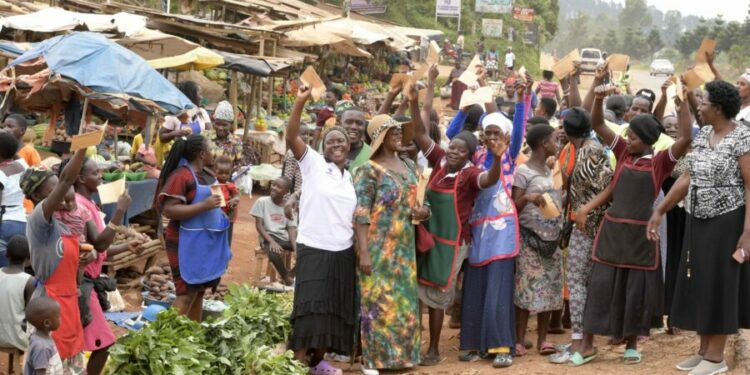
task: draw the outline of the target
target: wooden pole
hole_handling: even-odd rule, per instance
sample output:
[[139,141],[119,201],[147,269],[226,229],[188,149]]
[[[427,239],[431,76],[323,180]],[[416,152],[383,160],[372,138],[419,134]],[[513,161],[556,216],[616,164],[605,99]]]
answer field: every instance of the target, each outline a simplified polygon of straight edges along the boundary
[[[238,76],[239,76],[238,72],[233,70],[231,74],[230,93],[229,91],[230,99],[233,111],[236,111],[237,107],[238,97],[237,88],[238,90]],[[234,116],[232,127],[232,129],[234,132],[237,128],[237,116]]]
[[255,82],[256,76],[248,76],[248,85],[250,88],[250,92],[246,94],[245,101],[246,99],[246,110],[245,127],[243,135],[243,142],[247,141],[249,137],[249,127],[250,121],[252,114],[254,100],[255,90]]
[[273,76],[269,76],[268,79],[268,94],[267,111],[268,115],[272,115],[273,105],[272,107],[273,101],[273,97],[274,83],[275,79]]
[[265,48],[265,39],[261,39],[260,41],[259,50],[259,56],[264,56]]
[[258,77],[256,83],[257,89],[256,106],[258,110],[256,112],[256,121],[260,119],[261,118],[262,100],[263,88],[262,81],[261,77]]

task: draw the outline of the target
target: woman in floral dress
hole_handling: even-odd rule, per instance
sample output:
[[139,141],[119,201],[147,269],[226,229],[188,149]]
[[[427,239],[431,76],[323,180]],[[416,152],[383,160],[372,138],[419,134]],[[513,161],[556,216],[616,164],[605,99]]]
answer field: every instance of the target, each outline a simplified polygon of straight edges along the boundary
[[402,135],[401,124],[386,115],[379,115],[371,120],[367,130],[371,138],[373,154],[369,162],[358,168],[354,182],[358,203],[355,213],[355,230],[360,265],[359,284],[361,291],[360,313],[363,367],[365,374],[378,374],[377,369],[400,369],[413,367],[420,363],[420,331],[418,309],[415,240],[412,219],[426,219],[429,215],[428,209],[416,207],[416,187],[417,181],[414,162],[398,158],[397,152],[401,149]]

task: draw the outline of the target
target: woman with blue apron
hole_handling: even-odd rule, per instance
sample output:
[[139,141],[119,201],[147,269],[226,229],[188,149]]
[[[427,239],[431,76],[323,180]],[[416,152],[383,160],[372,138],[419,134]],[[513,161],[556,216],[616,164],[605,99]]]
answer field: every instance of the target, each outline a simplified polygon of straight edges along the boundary
[[166,160],[160,181],[161,191],[159,199],[163,215],[171,220],[164,232],[165,246],[173,276],[177,297],[173,305],[181,313],[196,321],[202,320],[203,296],[207,288],[215,288],[226,270],[231,256],[228,237],[229,220],[220,208],[221,197],[212,194],[210,183],[211,176],[203,171],[203,167],[212,162],[207,140],[203,136],[192,135],[177,138]]

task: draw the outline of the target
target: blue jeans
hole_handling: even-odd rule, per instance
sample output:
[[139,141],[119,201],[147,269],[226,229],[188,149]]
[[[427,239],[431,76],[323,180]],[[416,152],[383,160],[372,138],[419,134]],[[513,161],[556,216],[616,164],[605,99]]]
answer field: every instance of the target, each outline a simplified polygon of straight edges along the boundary
[[0,267],[6,267],[9,263],[6,254],[7,244],[11,237],[15,235],[25,235],[26,229],[26,223],[17,221],[4,220],[0,225]]

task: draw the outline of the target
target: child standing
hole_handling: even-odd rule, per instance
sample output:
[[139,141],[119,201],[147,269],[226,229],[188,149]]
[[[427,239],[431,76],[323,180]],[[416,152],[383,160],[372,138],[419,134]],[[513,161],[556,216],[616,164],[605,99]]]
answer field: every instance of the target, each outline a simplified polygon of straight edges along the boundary
[[261,240],[261,246],[267,253],[270,261],[274,266],[281,277],[284,284],[288,286],[293,284],[293,279],[282,255],[282,251],[292,252],[296,253],[296,220],[289,220],[284,213],[284,198],[290,189],[291,184],[288,178],[281,176],[272,182],[270,196],[260,198],[254,203],[250,213],[256,220],[256,229]]
[[35,329],[29,340],[29,349],[27,353],[24,368],[24,375],[52,375],[63,374],[63,368],[61,358],[56,348],[55,343],[49,333],[58,329],[60,325],[60,305],[54,300],[45,296],[40,296],[33,299],[26,308],[25,315],[27,320]]
[[214,170],[217,180],[220,185],[223,197],[226,203],[222,210],[227,216],[230,222],[229,232],[228,233],[230,247],[232,242],[233,232],[233,227],[238,215],[237,208],[240,198],[240,192],[235,183],[230,180],[233,168],[233,163],[228,159],[224,158],[220,158],[214,166]]
[[543,80],[540,81],[537,87],[536,92],[541,98],[548,98],[555,99],[560,104],[561,99],[559,87],[558,83],[553,81],[554,73],[548,70],[543,70]]
[[28,347],[28,339],[25,333],[24,310],[34,290],[35,278],[24,272],[24,267],[30,257],[28,243],[25,237],[21,235],[17,235],[10,238],[7,245],[7,257],[9,262],[8,266],[0,269],[0,300],[5,301],[0,306],[0,347],[14,347],[22,351],[26,351]]

